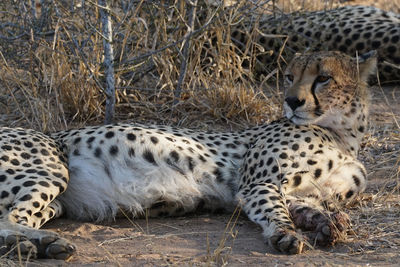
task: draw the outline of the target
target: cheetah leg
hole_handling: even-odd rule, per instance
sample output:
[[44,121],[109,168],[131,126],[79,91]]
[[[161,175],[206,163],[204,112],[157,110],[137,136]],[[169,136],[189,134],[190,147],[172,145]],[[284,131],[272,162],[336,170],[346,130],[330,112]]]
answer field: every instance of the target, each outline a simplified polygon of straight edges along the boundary
[[[15,206],[9,214],[5,218],[1,219],[0,240],[0,255],[7,255],[16,256],[20,253],[24,258],[44,258],[67,259],[75,252],[75,246],[65,239],[58,236],[58,234],[50,231],[36,229],[52,218],[60,216],[62,213],[62,204],[57,200],[53,200],[46,208],[41,211],[36,212],[30,216],[23,216],[25,210],[18,206]],[[19,202],[19,204],[25,205],[26,203]],[[20,214],[22,209],[22,214]]]
[[9,215],[11,220],[19,224],[30,227],[38,229],[51,219],[59,217],[64,213],[63,205],[56,199],[51,202],[44,208],[40,210],[40,207],[34,208],[31,207],[28,202],[20,202],[13,207]]
[[262,227],[264,235],[270,245],[278,251],[290,254],[294,254],[301,253],[303,245],[301,238],[295,231],[295,227],[290,218],[289,213],[284,198],[281,194],[278,187],[273,184],[251,184],[239,190],[237,197],[249,219],[258,224]]

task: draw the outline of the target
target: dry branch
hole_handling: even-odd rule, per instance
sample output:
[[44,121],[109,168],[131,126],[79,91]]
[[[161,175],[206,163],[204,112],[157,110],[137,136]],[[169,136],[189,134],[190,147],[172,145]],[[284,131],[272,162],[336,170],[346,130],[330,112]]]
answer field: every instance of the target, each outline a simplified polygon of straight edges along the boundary
[[186,38],[183,44],[182,55],[182,60],[180,68],[180,73],[178,82],[176,90],[174,95],[175,97],[174,104],[177,104],[182,90],[182,85],[185,79],[187,70],[187,62],[189,59],[189,50],[191,42],[191,40],[189,37],[194,31],[194,24],[196,13],[197,4],[197,0],[193,0],[193,2],[189,0],[185,2],[187,2],[188,12],[188,28],[187,32],[185,36]]
[[105,124],[109,124],[113,122],[115,110],[115,80],[113,63],[114,59],[114,56],[112,44],[112,27],[107,0],[98,0],[99,5],[102,24],[102,29],[104,53],[104,59],[103,63],[105,68],[106,88],[106,100],[105,121],[104,119]]

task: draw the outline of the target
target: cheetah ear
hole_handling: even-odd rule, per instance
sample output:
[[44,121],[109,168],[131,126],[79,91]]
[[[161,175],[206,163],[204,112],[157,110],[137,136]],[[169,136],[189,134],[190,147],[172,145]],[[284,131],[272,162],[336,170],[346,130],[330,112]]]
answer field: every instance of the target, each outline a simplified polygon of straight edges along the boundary
[[367,82],[369,77],[374,74],[376,73],[377,63],[377,52],[374,50],[372,50],[368,52],[360,55],[355,59],[357,63],[359,72],[359,80],[365,82]]

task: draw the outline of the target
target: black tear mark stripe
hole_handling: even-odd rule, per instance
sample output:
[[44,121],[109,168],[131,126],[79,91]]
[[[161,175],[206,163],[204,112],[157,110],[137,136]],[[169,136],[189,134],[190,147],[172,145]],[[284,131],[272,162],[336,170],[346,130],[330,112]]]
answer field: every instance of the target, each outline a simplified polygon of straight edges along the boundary
[[314,101],[315,107],[315,111],[314,111],[316,115],[322,114],[324,112],[322,112],[320,104],[315,92],[317,84],[317,82],[315,79],[312,85],[311,90],[311,91]]

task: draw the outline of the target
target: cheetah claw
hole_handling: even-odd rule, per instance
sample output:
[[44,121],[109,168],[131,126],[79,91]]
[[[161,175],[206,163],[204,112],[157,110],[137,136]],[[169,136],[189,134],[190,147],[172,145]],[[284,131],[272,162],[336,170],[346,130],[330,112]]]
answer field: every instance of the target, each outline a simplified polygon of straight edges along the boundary
[[300,241],[297,237],[295,232],[287,230],[281,229],[274,234],[269,238],[269,241],[272,247],[281,252],[289,254],[298,254],[302,252],[303,246],[303,242]]

